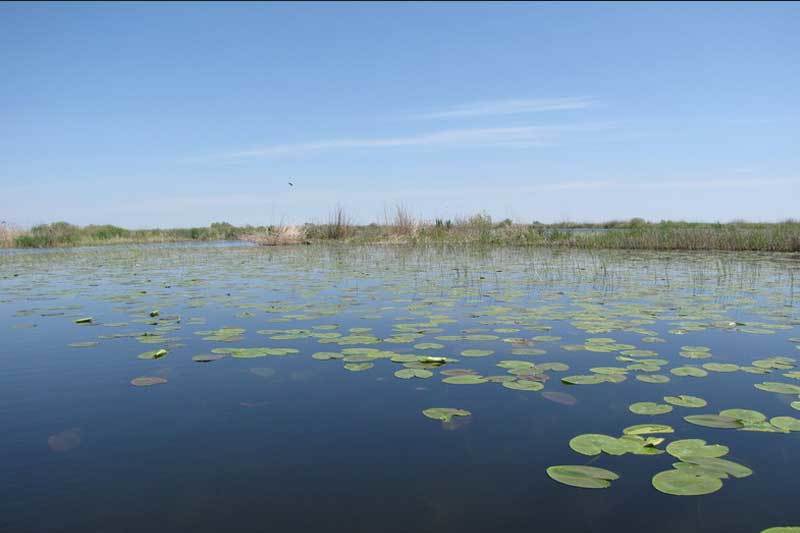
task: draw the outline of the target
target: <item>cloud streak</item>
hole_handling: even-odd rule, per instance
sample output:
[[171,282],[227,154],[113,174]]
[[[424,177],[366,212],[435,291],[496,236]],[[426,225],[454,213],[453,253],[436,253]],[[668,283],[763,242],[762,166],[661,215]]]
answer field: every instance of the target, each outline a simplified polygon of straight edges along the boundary
[[378,138],[350,138],[332,139],[301,143],[276,144],[227,154],[230,158],[273,157],[300,155],[317,152],[347,149],[370,149],[408,147],[466,147],[489,146],[514,147],[532,147],[552,144],[561,133],[568,131],[580,131],[612,128],[607,124],[585,124],[568,126],[530,126],[452,129],[406,136]]
[[414,115],[415,118],[424,119],[437,119],[468,118],[486,116],[512,115],[567,110],[583,109],[592,106],[592,99],[581,97],[569,97],[565,98],[535,99],[514,99],[476,102],[453,107],[442,111]]

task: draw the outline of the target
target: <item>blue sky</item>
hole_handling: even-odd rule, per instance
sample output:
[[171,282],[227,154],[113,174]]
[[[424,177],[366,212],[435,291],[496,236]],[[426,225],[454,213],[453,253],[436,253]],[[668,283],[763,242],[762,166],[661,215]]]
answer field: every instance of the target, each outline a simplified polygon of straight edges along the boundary
[[399,202],[419,217],[457,217],[480,211],[521,221],[598,220],[634,217],[703,220],[773,220],[800,216],[800,5],[793,3],[642,4],[252,4],[2,4],[0,13],[0,218],[24,225],[63,219],[75,223],[113,223],[130,227],[205,225],[214,221],[260,224],[323,221],[338,202],[361,222],[379,220]]

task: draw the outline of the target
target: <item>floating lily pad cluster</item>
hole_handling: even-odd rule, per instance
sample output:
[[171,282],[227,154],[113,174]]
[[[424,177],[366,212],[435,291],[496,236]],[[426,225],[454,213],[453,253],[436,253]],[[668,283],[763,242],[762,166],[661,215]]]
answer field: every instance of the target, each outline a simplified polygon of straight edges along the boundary
[[692,415],[685,417],[686,421],[693,424],[706,427],[725,429],[735,429],[745,431],[753,431],[777,433],[788,433],[794,431],[800,431],[800,419],[790,416],[778,416],[767,419],[767,416],[757,411],[745,409],[727,409],[715,414],[704,414]]
[[717,444],[709,445],[702,439],[684,439],[671,442],[666,448],[667,453],[678,459],[671,470],[660,472],[653,476],[652,485],[661,492],[677,496],[697,496],[712,493],[722,488],[724,479],[735,478],[742,478],[750,476],[753,472],[747,466],[721,458],[730,452],[727,446]]
[[[670,426],[659,424],[641,424],[624,428],[622,436],[616,437],[603,434],[583,434],[572,438],[569,443],[570,448],[576,452],[587,456],[632,454],[639,455],[659,455],[665,452],[679,460],[672,469],[655,474],[652,479],[652,485],[659,491],[667,494],[679,496],[697,496],[712,493],[722,488],[722,481],[730,477],[741,478],[751,475],[752,471],[746,466],[721,458],[729,453],[729,447],[718,444],[708,444],[702,439],[682,439],[669,442],[664,450],[657,447],[666,441],[665,437],[656,437],[651,435],[674,433],[674,429]],[[571,465],[551,467],[547,469],[548,475],[553,479],[565,484],[583,488],[607,488],[616,477],[599,478],[602,481],[585,481],[582,477],[583,467]]]

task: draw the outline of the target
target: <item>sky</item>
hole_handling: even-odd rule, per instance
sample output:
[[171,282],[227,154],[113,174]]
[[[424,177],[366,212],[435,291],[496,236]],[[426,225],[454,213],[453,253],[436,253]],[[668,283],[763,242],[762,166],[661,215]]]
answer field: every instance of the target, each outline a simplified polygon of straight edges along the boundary
[[110,223],[131,228],[201,226],[217,221],[245,224],[324,222],[338,204],[357,222],[381,221],[399,204],[419,218],[459,218],[478,212],[522,222],[591,221],[632,218],[726,221],[737,219],[771,222],[800,215],[800,3],[306,3],[3,3],[0,13],[0,219],[22,226],[61,220],[77,224]]

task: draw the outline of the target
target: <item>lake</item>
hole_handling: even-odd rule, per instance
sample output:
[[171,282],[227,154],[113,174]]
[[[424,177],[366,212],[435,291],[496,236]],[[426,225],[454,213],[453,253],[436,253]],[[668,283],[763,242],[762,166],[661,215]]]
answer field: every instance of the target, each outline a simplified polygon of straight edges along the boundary
[[[71,531],[315,531],[533,532],[538,531],[758,532],[771,526],[798,525],[799,448],[800,336],[800,261],[791,255],[769,254],[319,246],[263,248],[226,243],[209,245],[153,245],[0,252],[0,420],[4,429],[0,447],[0,530],[12,532]],[[603,469],[550,469],[563,464]]]

